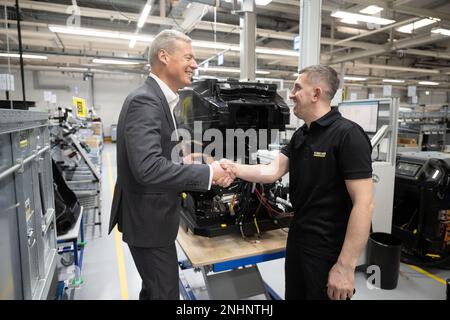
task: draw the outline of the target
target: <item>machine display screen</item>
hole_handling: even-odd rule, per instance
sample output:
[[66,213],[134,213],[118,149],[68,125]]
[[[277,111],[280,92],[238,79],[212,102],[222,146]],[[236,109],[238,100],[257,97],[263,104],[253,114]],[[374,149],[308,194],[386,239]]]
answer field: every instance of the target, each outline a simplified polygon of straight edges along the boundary
[[378,110],[379,106],[378,101],[356,101],[354,102],[348,102],[340,103],[338,107],[340,112],[343,117],[353,121],[360,125],[366,133],[377,133],[378,117]]
[[416,176],[416,175],[421,167],[421,165],[404,162],[399,162],[397,165],[396,173],[399,174],[413,177]]

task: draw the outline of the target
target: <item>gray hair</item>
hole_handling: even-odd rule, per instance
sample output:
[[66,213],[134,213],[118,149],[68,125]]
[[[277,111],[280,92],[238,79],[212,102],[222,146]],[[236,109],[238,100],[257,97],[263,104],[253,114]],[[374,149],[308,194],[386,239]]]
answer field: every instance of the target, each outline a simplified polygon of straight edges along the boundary
[[306,73],[306,78],[309,84],[316,85],[321,82],[326,85],[325,92],[330,100],[332,100],[339,86],[339,80],[337,72],[332,68],[328,66],[318,65],[309,66],[304,68],[299,71],[299,74]]
[[150,47],[149,52],[149,62],[152,67],[158,60],[158,54],[161,49],[167,50],[169,53],[173,53],[176,48],[176,40],[180,40],[187,43],[191,43],[191,38],[179,31],[175,30],[164,30],[157,35],[153,41]]

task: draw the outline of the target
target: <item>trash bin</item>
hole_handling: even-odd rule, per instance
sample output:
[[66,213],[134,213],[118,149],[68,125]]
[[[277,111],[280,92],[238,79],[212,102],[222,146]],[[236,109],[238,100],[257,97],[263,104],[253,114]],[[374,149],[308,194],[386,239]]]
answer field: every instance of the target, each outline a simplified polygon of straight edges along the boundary
[[367,266],[374,265],[380,267],[380,288],[389,290],[397,288],[400,265],[401,250],[402,244],[400,240],[391,234],[379,232],[369,234],[367,249]]

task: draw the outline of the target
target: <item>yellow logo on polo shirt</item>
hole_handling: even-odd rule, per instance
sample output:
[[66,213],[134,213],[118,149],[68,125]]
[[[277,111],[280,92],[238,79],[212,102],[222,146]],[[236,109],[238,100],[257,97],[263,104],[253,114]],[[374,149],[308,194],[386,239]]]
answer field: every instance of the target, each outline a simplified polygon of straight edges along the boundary
[[326,157],[326,152],[314,152],[313,156],[315,157],[324,158]]

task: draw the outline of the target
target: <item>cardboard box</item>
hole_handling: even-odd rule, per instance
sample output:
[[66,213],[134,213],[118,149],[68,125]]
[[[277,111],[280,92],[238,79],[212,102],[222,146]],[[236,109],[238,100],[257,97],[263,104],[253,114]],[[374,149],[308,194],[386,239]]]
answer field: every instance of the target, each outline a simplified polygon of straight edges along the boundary
[[94,135],[101,136],[103,134],[102,127],[102,123],[100,122],[93,122],[92,125],[93,133]]

